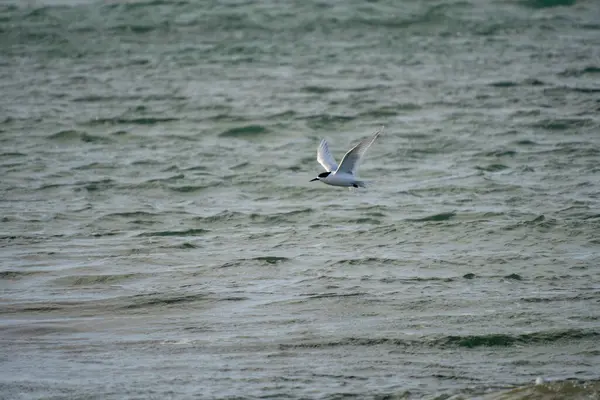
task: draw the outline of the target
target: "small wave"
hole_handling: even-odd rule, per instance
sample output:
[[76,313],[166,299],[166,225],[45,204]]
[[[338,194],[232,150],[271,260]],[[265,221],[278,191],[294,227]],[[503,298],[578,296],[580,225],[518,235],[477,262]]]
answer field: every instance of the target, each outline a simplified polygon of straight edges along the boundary
[[532,8],[547,8],[563,6],[568,6],[575,5],[576,0],[522,0],[522,5]]
[[142,211],[133,211],[131,212],[122,212],[106,214],[103,218],[109,218],[113,217],[120,218],[146,218],[148,217],[153,218],[158,216],[159,214]]
[[558,75],[562,76],[571,77],[577,77],[588,74],[600,74],[600,67],[594,66],[589,66],[584,68],[578,69],[567,69],[559,73]]
[[367,217],[363,218],[359,218],[351,220],[347,220],[347,222],[357,224],[363,224],[380,225],[381,223],[381,221],[375,218],[372,218]]
[[302,343],[280,344],[280,349],[286,349],[317,348],[326,348],[346,346],[359,347],[366,347],[386,345],[404,347],[408,347],[413,345],[415,341],[392,338],[366,338],[351,337],[333,341],[309,341]]
[[484,155],[488,157],[499,157],[497,158],[509,156],[510,157],[514,157],[517,153],[516,151],[512,150],[493,150],[495,151],[485,152]]
[[555,381],[547,381],[539,377],[534,384],[529,385],[493,393],[489,393],[481,397],[476,397],[485,400],[547,400],[554,399],[583,400],[597,399],[600,392],[600,381],[565,380]]
[[101,180],[89,182],[80,182],[76,184],[81,185],[83,185],[83,188],[89,192],[106,190],[115,186],[116,182],[111,179],[103,179]]
[[593,339],[600,336],[600,332],[590,330],[572,329],[547,332],[540,332],[517,335],[503,334],[474,335],[456,336],[452,335],[437,339],[432,342],[433,346],[446,347],[464,347],[468,348],[483,347],[505,347],[517,345],[523,345],[543,343],[547,345],[552,343],[566,341],[588,339]]
[[518,82],[510,81],[499,81],[497,82],[493,82],[489,84],[489,86],[496,87],[502,87],[502,88],[518,86],[519,84]]
[[534,141],[527,139],[522,139],[524,140],[520,140],[513,142],[517,145],[526,146],[533,146],[538,145],[538,143]]
[[26,155],[26,154],[18,152],[5,152],[0,154],[0,157],[12,158],[13,157],[25,157]]
[[121,299],[120,303],[124,301],[129,303],[119,308],[128,309],[134,309],[158,306],[167,306],[185,303],[191,303],[201,301],[205,301],[209,299],[209,295],[203,294],[177,295],[150,294],[139,295],[131,296],[126,299]]
[[287,257],[273,256],[260,256],[253,258],[247,258],[234,260],[218,266],[218,268],[225,268],[236,267],[248,263],[268,264],[271,265],[277,264],[291,260]]
[[513,81],[498,81],[489,83],[489,86],[501,88],[509,88],[519,86],[542,86],[546,84],[542,81],[534,78],[530,79],[527,79],[523,81],[519,82]]
[[56,141],[64,142],[81,141],[91,143],[111,143],[114,141],[110,138],[93,135],[87,133],[82,131],[72,130],[63,130],[48,136],[48,139]]
[[17,280],[26,278],[32,276],[41,274],[45,274],[47,272],[41,271],[13,271],[9,270],[7,271],[0,271],[0,280]]
[[419,222],[435,222],[446,221],[452,219],[457,214],[454,212],[447,212],[445,213],[441,213],[428,216],[422,218],[414,219],[407,219],[408,221]]
[[182,193],[194,193],[205,190],[211,188],[219,186],[222,183],[219,181],[213,183],[201,185],[191,185],[173,186],[169,186],[168,189],[175,192]]
[[509,169],[509,167],[505,165],[501,164],[489,164],[491,165],[483,166],[475,166],[475,169],[488,172],[497,172]]
[[53,283],[66,286],[81,286],[104,285],[114,284],[120,282],[136,278],[141,276],[141,274],[120,274],[115,275],[81,275],[67,276],[55,279]]
[[201,217],[200,216],[192,218],[194,221],[198,221],[204,223],[211,223],[223,221],[229,221],[235,219],[239,219],[244,217],[247,215],[240,212],[230,211],[226,210],[217,214],[209,216]]
[[265,127],[261,125],[248,125],[246,126],[232,128],[223,132],[218,136],[223,137],[250,137],[264,134],[269,133],[269,130]]
[[358,265],[373,264],[377,264],[392,265],[398,263],[398,260],[394,259],[387,258],[371,257],[367,257],[368,258],[345,259],[334,262],[333,266],[334,265]]
[[338,89],[335,88],[326,86],[309,85],[302,88],[301,90],[309,93],[313,93],[320,94],[332,92]]
[[595,122],[591,119],[587,118],[564,118],[560,119],[548,119],[537,122],[531,125],[535,128],[542,128],[548,130],[565,130],[573,128],[578,128],[591,125]]
[[504,279],[515,280],[521,281],[523,279],[520,274],[513,273],[505,276],[504,275]]
[[172,118],[168,117],[162,118],[142,117],[144,118],[98,118],[87,121],[86,124],[91,126],[100,125],[115,125],[122,124],[145,125],[153,125],[168,122],[178,121],[178,118]]
[[146,232],[136,235],[139,237],[159,237],[182,236],[196,236],[205,234],[211,231],[199,228],[198,228],[194,229],[175,231],[166,231]]

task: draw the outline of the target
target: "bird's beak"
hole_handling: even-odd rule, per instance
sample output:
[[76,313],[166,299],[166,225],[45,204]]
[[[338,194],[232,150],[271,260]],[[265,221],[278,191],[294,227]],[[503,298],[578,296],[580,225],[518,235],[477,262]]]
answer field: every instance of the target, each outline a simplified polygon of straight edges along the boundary
[[319,178],[315,178],[311,180],[310,181],[310,182],[314,181],[319,180]]

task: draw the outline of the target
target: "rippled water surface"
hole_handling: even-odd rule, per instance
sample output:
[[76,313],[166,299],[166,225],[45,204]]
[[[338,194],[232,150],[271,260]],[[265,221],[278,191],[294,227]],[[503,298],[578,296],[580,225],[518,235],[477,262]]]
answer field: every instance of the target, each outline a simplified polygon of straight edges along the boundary
[[[600,288],[600,5],[594,0],[396,1],[97,1],[4,1],[0,3],[0,314],[0,397],[9,399],[88,398],[108,399],[141,398],[438,399],[490,396],[504,399],[597,398],[599,390]],[[316,161],[316,146],[324,136],[336,157],[384,124],[385,132],[370,149],[358,172],[371,186],[365,190],[350,190],[308,181],[323,171]]]

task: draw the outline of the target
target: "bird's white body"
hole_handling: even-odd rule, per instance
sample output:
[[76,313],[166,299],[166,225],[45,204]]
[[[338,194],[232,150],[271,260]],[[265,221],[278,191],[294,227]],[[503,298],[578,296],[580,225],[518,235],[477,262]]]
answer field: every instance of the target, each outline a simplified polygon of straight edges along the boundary
[[317,153],[317,161],[328,171],[321,174],[316,178],[311,181],[318,180],[328,185],[346,187],[366,187],[365,183],[357,178],[356,171],[360,160],[366,151],[379,135],[382,131],[383,127],[370,137],[362,141],[345,154],[340,164],[338,165],[329,150],[327,141],[323,139],[320,144]]
[[354,175],[338,172],[336,171],[324,178],[320,178],[319,180],[324,183],[334,186],[349,187],[364,187],[366,186],[364,182],[356,179]]

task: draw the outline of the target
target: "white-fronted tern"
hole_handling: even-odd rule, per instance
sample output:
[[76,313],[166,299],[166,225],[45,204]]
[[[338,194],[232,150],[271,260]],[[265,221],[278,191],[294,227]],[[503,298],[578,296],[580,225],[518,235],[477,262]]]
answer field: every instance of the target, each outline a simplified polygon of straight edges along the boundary
[[336,186],[357,188],[366,186],[365,182],[357,179],[356,172],[360,159],[375,140],[382,132],[384,127],[382,127],[370,137],[363,140],[345,154],[341,162],[338,166],[334,158],[329,150],[327,141],[324,138],[320,143],[317,153],[317,161],[328,171],[321,173],[310,182],[318,180],[326,184]]

